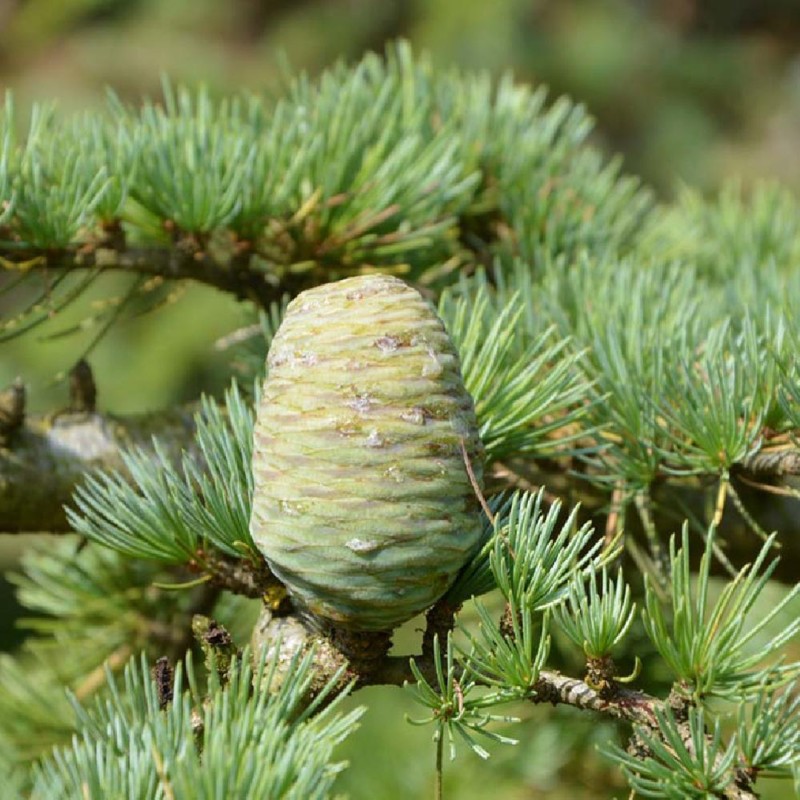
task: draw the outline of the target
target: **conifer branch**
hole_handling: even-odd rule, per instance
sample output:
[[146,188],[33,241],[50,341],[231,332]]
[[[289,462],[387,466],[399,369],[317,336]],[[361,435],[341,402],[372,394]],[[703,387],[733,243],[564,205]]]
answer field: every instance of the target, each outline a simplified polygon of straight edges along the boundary
[[198,565],[196,569],[206,574],[211,584],[216,587],[248,598],[262,598],[271,592],[283,590],[283,585],[270,570],[265,561],[255,562],[248,560],[235,559],[218,553],[202,553],[202,566]]
[[757,478],[780,478],[800,475],[800,450],[794,444],[785,444],[777,446],[766,446],[743,461],[741,466],[745,473]]
[[[566,705],[586,711],[592,711],[607,717],[626,722],[637,727],[643,727],[658,736],[659,726],[656,712],[665,710],[668,703],[645,693],[614,684],[611,691],[594,689],[583,680],[564,675],[557,671],[541,670],[528,699],[535,704],[548,703],[555,705]],[[379,669],[369,677],[369,683],[401,686],[416,680],[407,657],[392,656],[386,658]],[[749,778],[742,770],[731,772],[731,780],[723,795],[730,800],[757,800],[758,795],[753,792]],[[436,666],[432,658],[420,655],[413,658],[416,667],[427,680],[435,681]],[[684,724],[682,731],[685,742],[691,742],[691,733]]]
[[[232,655],[233,639],[206,617],[244,598],[264,598],[263,660],[254,676],[246,656],[222,679],[209,652],[211,694],[227,702],[199,702],[188,666],[189,693],[181,691],[182,669],[163,664],[155,687],[146,661],[125,671],[126,691],[139,702],[105,704],[82,716],[75,745],[33,769],[40,796],[63,796],[66,785],[97,796],[122,796],[133,775],[178,798],[196,785],[201,770],[220,781],[258,766],[256,795],[271,796],[280,771],[266,757],[278,751],[288,781],[304,753],[298,797],[326,793],[337,769],[329,751],[353,726],[356,716],[330,718],[345,687],[411,683],[439,737],[458,735],[485,758],[477,737],[510,741],[488,728],[495,706],[514,700],[567,705],[629,724],[633,732],[628,750],[610,749],[636,792],[675,797],[699,795],[753,800],[756,776],[796,767],[800,733],[791,689],[800,664],[765,666],[800,630],[796,617],[774,632],[770,627],[798,596],[797,587],[753,623],[744,621],[777,568],[765,562],[775,538],[718,594],[708,592],[713,554],[726,564],[752,560],[716,528],[739,513],[756,533],[760,524],[736,493],[737,479],[765,491],[800,472],[800,383],[798,372],[798,205],[790,195],[762,186],[747,202],[729,189],[714,203],[688,192],[671,206],[654,209],[650,193],[586,143],[592,120],[567,98],[546,107],[544,92],[476,76],[440,75],[402,44],[351,69],[340,64],[315,82],[299,76],[276,101],[243,94],[217,103],[207,92],[165,86],[163,101],[129,108],[112,99],[108,113],[62,121],[38,107],[21,139],[10,98],[0,114],[0,269],[23,289],[25,309],[0,326],[0,338],[16,338],[70,304],[105,271],[129,272],[141,286],[192,279],[265,309],[314,284],[368,271],[388,270],[440,293],[438,310],[458,350],[465,385],[472,396],[488,463],[514,465],[500,488],[525,481],[550,491],[488,494],[477,551],[428,615],[419,658],[389,657],[391,632],[338,629],[299,609],[299,585],[280,585],[252,537],[254,410],[234,388],[224,409],[206,400],[193,420],[186,409],[126,420],[96,413],[96,390],[85,364],[72,371],[70,411],[26,420],[21,382],[0,395],[0,529],[66,531],[65,502],[71,527],[93,544],[70,554],[64,537],[18,581],[22,603],[39,615],[27,650],[59,670],[27,676],[28,658],[3,661],[13,738],[43,746],[40,721],[59,739],[70,727],[44,698],[66,681],[84,695],[101,683],[99,655],[118,666],[141,646],[175,657],[189,645],[186,613],[201,612],[200,638]],[[646,582],[645,632],[676,680],[668,700],[637,692],[617,675],[610,651],[629,630],[634,611],[624,577],[608,577],[609,552],[576,508],[563,523],[552,495],[594,492],[588,516],[610,507],[607,539],[622,530],[635,507],[657,557],[672,487],[707,489],[720,486],[711,529],[687,512],[708,545],[698,573],[690,565],[688,522],[665,588]],[[450,637],[460,603],[497,587],[507,603],[499,624],[481,603],[464,651]],[[583,681],[547,669],[552,619],[585,655],[587,674]],[[741,702],[738,730],[726,744],[704,701],[713,696]],[[117,770],[100,792],[104,755],[130,751],[139,771]],[[784,538],[783,577],[795,581],[800,538]],[[252,689],[280,677],[279,703]],[[45,693],[36,677],[50,674]]]
[[88,246],[51,251],[45,250],[26,250],[3,255],[0,264],[8,269],[23,269],[27,271],[70,272],[82,270],[120,271],[169,280],[192,280],[225,292],[241,300],[249,300],[266,310],[272,302],[278,302],[286,293],[295,294],[307,285],[311,279],[300,280],[295,276],[280,276],[252,268],[247,257],[218,258],[198,247],[171,244],[117,248]]
[[[64,510],[76,488],[91,470],[124,470],[122,452],[138,445],[152,453],[152,436],[156,437],[175,464],[179,464],[181,451],[196,452],[196,431],[193,415],[197,408],[186,406],[134,416],[119,416],[101,413],[56,412],[45,415],[19,415],[20,419],[0,450],[0,527],[3,533],[49,532],[66,533],[71,531]],[[548,488],[559,487],[558,493],[579,495],[589,511],[603,501],[601,496],[590,496],[591,487],[583,478],[568,474],[573,464],[550,460],[529,463],[548,466],[547,476],[537,473],[521,478],[499,466],[494,480],[493,491],[509,485],[524,488],[546,480]],[[777,477],[776,468],[787,476],[800,462],[799,454],[784,445],[775,450],[767,446],[747,459],[734,473],[735,477],[757,474],[761,477]],[[785,536],[780,539],[783,555],[774,575],[776,579],[791,582],[796,580],[795,564],[800,560],[800,538]],[[726,555],[737,564],[750,562],[759,549],[757,537],[737,536],[726,542]],[[262,579],[245,565],[237,566],[237,579],[224,587],[246,596],[260,596]],[[661,494],[669,490],[662,486]]]
[[192,408],[176,408],[142,415],[121,417],[98,413],[54,413],[46,415],[28,416],[9,438],[6,447],[0,446],[0,530],[4,533],[44,532],[69,533],[64,507],[71,499],[74,489],[92,469],[123,470],[124,466],[121,456],[123,449],[138,445],[148,451],[153,450],[152,437],[156,435],[164,450],[175,463],[179,462],[182,451],[194,449],[194,427]]

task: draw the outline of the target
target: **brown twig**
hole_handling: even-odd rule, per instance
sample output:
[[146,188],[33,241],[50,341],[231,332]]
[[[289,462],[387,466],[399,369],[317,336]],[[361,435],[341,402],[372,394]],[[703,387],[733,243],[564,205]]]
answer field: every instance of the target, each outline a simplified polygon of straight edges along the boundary
[[160,277],[170,280],[191,280],[208,285],[231,294],[238,299],[248,299],[265,309],[274,301],[279,301],[286,292],[294,294],[302,288],[296,277],[279,281],[249,266],[249,262],[238,259],[217,259],[205,251],[187,248],[163,246],[144,246],[121,249],[101,246],[97,247],[70,248],[44,253],[37,251],[18,251],[12,257],[5,253],[4,258],[8,264],[33,263],[32,270],[65,271],[91,269],[126,272]]
[[257,561],[246,559],[236,559],[215,551],[201,551],[192,565],[193,570],[207,574],[211,585],[249,598],[262,598],[273,595],[276,590],[283,590],[283,584],[272,572],[264,559]]
[[448,634],[455,626],[455,618],[461,606],[454,606],[441,599],[426,612],[426,627],[423,633],[422,652],[424,659],[432,659],[434,651],[434,641],[437,637],[440,644],[446,643]]
[[462,436],[459,441],[465,468],[474,492],[488,520],[494,525],[495,523],[495,518],[483,494],[482,490],[474,472],[469,455],[466,448],[465,440]]
[[741,473],[736,473],[737,480],[754,489],[778,496],[788,498],[800,499],[800,491],[786,486],[778,486],[757,481]]

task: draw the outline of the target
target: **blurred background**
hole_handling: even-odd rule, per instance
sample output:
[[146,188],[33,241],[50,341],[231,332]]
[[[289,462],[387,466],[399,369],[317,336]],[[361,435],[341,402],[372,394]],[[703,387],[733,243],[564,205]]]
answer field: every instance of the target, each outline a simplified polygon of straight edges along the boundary
[[[405,37],[443,66],[514,73],[520,81],[549,85],[552,98],[565,93],[586,104],[597,120],[595,139],[609,154],[622,154],[626,170],[639,175],[667,201],[682,181],[712,193],[726,176],[739,175],[745,184],[761,178],[777,178],[795,187],[800,185],[800,4],[797,0],[493,0],[191,0],[0,0],[0,89],[11,89],[23,117],[33,102],[56,102],[65,113],[100,105],[109,86],[126,101],[159,94],[162,75],[191,84],[205,83],[218,93],[240,87],[267,92],[279,89],[286,67],[315,74],[338,58],[355,60],[367,49],[381,50],[390,38]],[[243,310],[209,290],[192,288],[166,312],[123,324],[91,353],[104,408],[123,414],[195,398],[202,389],[218,392],[229,378],[226,356],[208,350],[211,343],[243,321]],[[87,316],[85,308],[74,308],[74,319],[65,314],[52,328],[4,346],[0,359],[0,387],[19,374],[28,382],[30,408],[42,411],[64,402],[63,374],[97,333],[85,325],[74,337],[59,334]],[[91,299],[96,303],[113,294],[113,278]],[[0,315],[14,313],[0,304]]]
[[793,145],[800,122],[800,4],[795,0],[495,0],[491,3],[474,0],[226,0],[0,0],[0,81],[24,100],[57,98],[64,107],[84,107],[100,101],[107,85],[129,98],[157,91],[161,73],[190,82],[202,81],[222,90],[234,86],[263,87],[276,80],[281,55],[293,66],[314,73],[338,57],[358,58],[365,49],[381,49],[387,39],[401,36],[430,51],[438,62],[501,72],[510,68],[522,80],[547,83],[556,94],[567,92],[586,103],[599,120],[599,134],[611,150],[624,153],[629,168],[668,193],[677,177],[710,188],[733,170],[746,176],[778,175],[796,183],[800,178],[800,156]]
[[[353,60],[397,37],[407,37],[417,50],[428,50],[436,63],[500,73],[511,69],[519,81],[548,84],[554,97],[566,92],[587,105],[597,120],[595,139],[609,153],[621,153],[627,170],[640,175],[666,201],[682,181],[713,194],[723,179],[738,174],[744,183],[775,177],[797,189],[800,177],[800,2],[793,0],[355,0],[0,0],[0,88],[12,91],[23,113],[36,101],[55,101],[65,113],[102,104],[107,86],[131,103],[144,94],[157,95],[162,74],[189,84],[206,83],[216,92],[245,87],[259,92],[277,89],[287,66],[314,74],[338,58]],[[233,374],[227,352],[214,347],[219,338],[249,321],[246,310],[208,289],[190,287],[159,313],[133,319],[113,329],[90,354],[103,410],[121,415],[194,400],[202,391],[219,394]],[[467,752],[446,769],[446,788],[451,798],[563,798],[628,797],[620,777],[593,753],[591,745],[614,735],[613,730],[585,716],[559,713],[557,725],[528,724],[510,731],[522,740],[516,748],[495,746],[489,767]],[[339,787],[353,798],[417,798],[431,794],[434,756],[429,729],[405,725],[402,714],[415,711],[397,690],[370,689],[356,698],[374,707],[344,754],[353,764]],[[0,388],[19,375],[26,381],[32,411],[56,411],[67,402],[64,375],[97,333],[88,328],[68,337],[59,334],[86,315],[85,305],[59,316],[58,322],[0,347]],[[10,589],[0,585],[1,649],[18,643]],[[25,540],[21,537],[0,537],[0,571],[12,568]],[[509,711],[542,722],[554,710],[529,706]],[[113,276],[85,301],[99,303],[114,295]],[[414,647],[413,625],[399,641]],[[15,312],[0,304],[0,316]]]

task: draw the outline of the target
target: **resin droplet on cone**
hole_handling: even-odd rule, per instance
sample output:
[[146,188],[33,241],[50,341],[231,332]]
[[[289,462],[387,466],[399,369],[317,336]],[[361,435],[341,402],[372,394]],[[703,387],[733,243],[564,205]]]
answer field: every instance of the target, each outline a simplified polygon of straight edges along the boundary
[[462,458],[462,440],[480,481],[482,452],[472,400],[464,387],[456,351],[436,313],[417,291],[396,278],[371,274],[320,286],[300,294],[289,306],[285,318],[273,340],[255,428],[253,468],[255,488],[251,528],[254,541],[290,592],[316,615],[355,630],[389,630],[430,606],[445,592],[477,546],[480,533],[479,507]]

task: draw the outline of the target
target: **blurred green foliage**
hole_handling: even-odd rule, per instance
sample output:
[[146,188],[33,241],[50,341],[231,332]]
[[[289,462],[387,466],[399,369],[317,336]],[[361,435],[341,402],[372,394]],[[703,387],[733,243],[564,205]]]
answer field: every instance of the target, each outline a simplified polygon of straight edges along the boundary
[[[725,175],[740,174],[745,185],[757,177],[779,176],[784,183],[800,186],[800,156],[793,144],[800,130],[800,5],[792,0],[764,0],[760,3],[686,0],[382,0],[230,0],[12,0],[0,5],[0,87],[12,89],[23,114],[34,100],[57,100],[64,111],[99,104],[109,85],[126,101],[159,94],[162,75],[191,84],[203,83],[220,92],[243,86],[261,90],[280,85],[287,63],[314,74],[340,56],[356,59],[368,48],[382,50],[388,38],[406,36],[417,51],[427,49],[437,64],[489,69],[496,74],[511,68],[520,80],[551,86],[551,98],[566,92],[585,104],[598,121],[595,135],[609,152],[622,152],[626,169],[670,196],[681,179],[703,191],[716,189]],[[217,392],[228,380],[224,354],[210,359],[213,340],[241,323],[234,302],[192,288],[189,297],[162,312],[113,331],[92,356],[105,409],[123,413],[190,399],[204,388]],[[64,401],[64,386],[52,383],[79,357],[96,331],[84,330],[75,336],[43,342],[40,338],[67,327],[65,319],[48,331],[2,348],[0,386],[19,374],[29,383],[31,409],[52,409]],[[0,316],[12,312],[0,301]],[[87,313],[75,308],[76,321]]]
[[155,92],[161,72],[187,82],[204,81],[221,90],[243,85],[260,88],[280,79],[280,54],[293,65],[315,73],[339,56],[355,58],[368,48],[382,49],[388,39],[405,36],[417,50],[429,49],[437,62],[501,71],[511,67],[520,79],[549,84],[555,94],[566,92],[583,101],[599,119],[599,130],[611,149],[625,153],[628,169],[668,192],[677,177],[710,189],[731,172],[800,182],[800,160],[788,145],[800,125],[800,6],[793,0],[736,1],[666,0],[438,0],[234,0],[226,3],[198,0],[11,0],[0,9],[0,79],[27,99],[60,97],[68,105],[85,105],[109,84],[128,98]]

